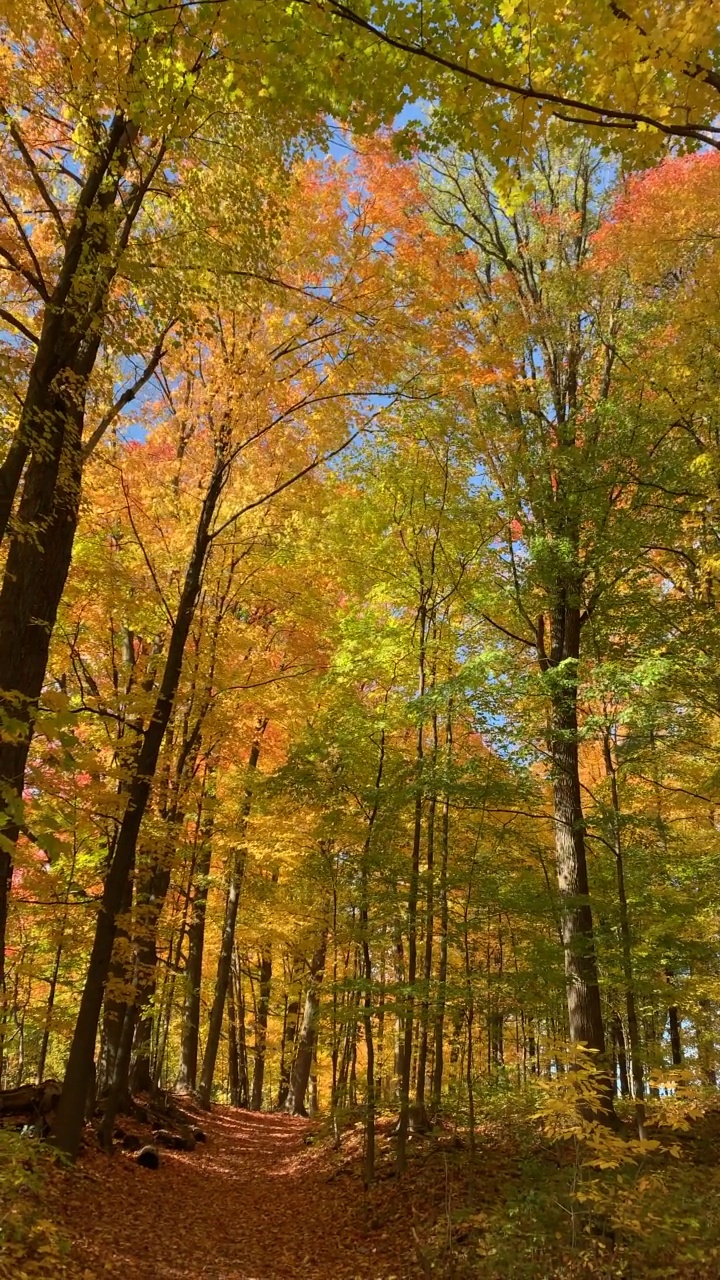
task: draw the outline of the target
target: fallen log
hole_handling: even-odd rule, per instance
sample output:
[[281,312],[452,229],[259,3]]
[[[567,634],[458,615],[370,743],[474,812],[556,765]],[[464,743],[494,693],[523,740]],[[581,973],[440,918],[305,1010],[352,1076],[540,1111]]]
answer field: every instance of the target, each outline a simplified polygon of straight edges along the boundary
[[57,1080],[49,1079],[39,1084],[26,1084],[10,1090],[0,1091],[0,1120],[5,1117],[22,1118],[37,1126],[42,1136],[51,1130],[61,1095],[61,1085]]

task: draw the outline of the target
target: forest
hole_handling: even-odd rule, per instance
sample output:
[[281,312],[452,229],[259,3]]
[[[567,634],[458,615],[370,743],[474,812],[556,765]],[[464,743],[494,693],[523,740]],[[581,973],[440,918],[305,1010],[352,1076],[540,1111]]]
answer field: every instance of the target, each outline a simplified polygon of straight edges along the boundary
[[0,1280],[200,1280],[462,1280],[720,1277],[720,19],[707,0],[195,0],[0,0]]

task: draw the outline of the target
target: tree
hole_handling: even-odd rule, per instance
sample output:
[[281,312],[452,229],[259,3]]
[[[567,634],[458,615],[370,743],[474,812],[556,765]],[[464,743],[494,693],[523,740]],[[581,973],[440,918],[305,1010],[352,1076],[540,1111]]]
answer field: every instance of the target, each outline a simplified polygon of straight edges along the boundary
[[527,9],[516,0],[465,7],[462,3],[410,4],[399,11],[391,4],[358,5],[326,0],[320,7],[335,20],[335,29],[350,26],[359,46],[408,84],[408,95],[439,103],[442,135],[466,146],[482,132],[482,143],[506,162],[519,148],[531,153],[549,115],[585,130],[613,130],[612,143],[621,145],[630,131],[634,150],[646,155],[668,136],[713,147],[720,145],[715,120],[720,85],[717,24],[701,0],[686,5],[679,24],[674,5],[658,0],[636,13],[634,6],[598,1],[571,15],[549,0],[537,0]]

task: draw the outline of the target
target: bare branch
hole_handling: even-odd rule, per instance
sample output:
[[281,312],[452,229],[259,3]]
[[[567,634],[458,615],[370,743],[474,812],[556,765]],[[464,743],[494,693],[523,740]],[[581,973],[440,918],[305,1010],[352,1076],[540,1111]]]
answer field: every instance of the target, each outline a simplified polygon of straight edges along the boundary
[[112,423],[120,414],[135,398],[139,392],[149,381],[155,372],[165,352],[164,347],[164,342],[168,334],[176,322],[173,318],[166,326],[156,344],[143,372],[134,383],[123,392],[103,416],[86,443],[83,448],[83,461],[86,461],[93,452]]
[[4,308],[0,307],[0,319],[4,320],[35,345],[38,345],[39,339],[35,333],[30,330],[27,326],[10,312]]

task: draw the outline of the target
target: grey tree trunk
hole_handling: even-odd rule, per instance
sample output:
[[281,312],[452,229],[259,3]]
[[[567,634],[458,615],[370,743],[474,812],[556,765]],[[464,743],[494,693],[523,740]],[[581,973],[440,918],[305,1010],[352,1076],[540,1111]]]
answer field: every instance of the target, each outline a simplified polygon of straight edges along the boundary
[[[400,1111],[398,1124],[396,1157],[398,1170],[401,1174],[406,1168],[410,1112],[410,1091],[414,1022],[414,990],[417,974],[417,916],[421,843],[422,837],[424,763],[423,716],[422,703],[416,738],[415,783],[416,790],[414,812],[413,836],[408,891],[407,918],[408,955],[407,970],[407,994],[404,1004],[404,1021],[400,1086]],[[418,697],[421,701],[426,691],[425,651],[427,628],[427,609],[424,595],[418,611],[419,647]]]
[[210,1015],[207,1039],[198,1091],[199,1100],[204,1107],[209,1108],[232,962],[236,923],[247,854],[246,838],[248,822],[252,804],[253,778],[259,759],[262,740],[268,721],[264,719],[258,723],[250,751],[247,768],[247,778],[240,817],[240,844],[234,855],[227,892],[213,1003]]
[[272,953],[268,947],[259,957],[258,976],[258,990],[257,1012],[255,1024],[255,1037],[252,1084],[251,1088],[250,1109],[259,1112],[262,1108],[267,1042],[267,1030],[272,978]]
[[[432,1113],[437,1113],[441,1105],[444,1063],[444,1033],[446,990],[448,967],[448,943],[449,923],[448,878],[450,821],[450,801],[447,792],[444,798],[441,831],[441,860],[438,891],[439,895],[440,923],[438,978],[438,996],[434,1030],[434,1061],[431,1100]],[[452,704],[449,703],[446,725],[446,755],[448,776],[452,761]]]
[[[581,623],[577,587],[570,584],[557,587],[558,603],[550,610],[550,649],[545,649],[542,618],[538,627],[538,650],[549,693],[549,742],[555,834],[556,859],[565,965],[568,1022],[571,1042],[595,1051],[601,1066],[605,1061],[605,1042],[588,877],[584,817],[581,798],[578,746],[577,689]],[[614,1118],[612,1083],[607,1068],[598,1077],[602,1112],[611,1122]]]
[[298,1040],[298,1045],[290,1079],[289,1088],[284,1110],[291,1115],[307,1116],[305,1099],[311,1071],[319,1017],[320,1001],[320,994],[326,955],[328,932],[326,927],[323,933],[320,943],[312,958],[310,968],[310,979],[305,1002],[305,1007]]
[[[289,1087],[292,1061],[293,1061],[300,1014],[300,998],[292,993],[286,1006],[281,1049],[281,1055],[279,1085],[277,1108],[281,1109],[286,1101]],[[335,1052],[335,1062],[337,1057]]]
[[613,837],[620,922],[621,949],[631,1066],[632,1090],[635,1101],[635,1113],[640,1138],[645,1136],[645,1113],[643,1101],[645,1092],[641,1044],[636,1005],[632,950],[632,940],[624,870],[624,855],[621,832],[619,795],[616,769],[609,735],[606,731],[603,738],[603,752],[606,775],[610,782],[613,823]]
[[191,1093],[196,1090],[201,1002],[201,988],[206,916],[212,849],[214,811],[211,806],[202,821],[200,843],[193,875],[193,892],[190,923],[188,929],[188,952],[186,972],[186,999],[182,1022],[180,1067],[178,1075],[177,1086],[180,1091]]
[[366,1100],[364,1178],[366,1188],[375,1180],[375,1130],[376,1108],[375,1053],[372,1020],[372,962],[369,931],[369,896],[370,874],[369,858],[372,846],[373,833],[378,814],[385,756],[385,731],[383,726],[380,736],[380,748],[373,806],[369,818],[361,865],[361,918],[364,990],[363,995],[363,1022],[366,1053]]

